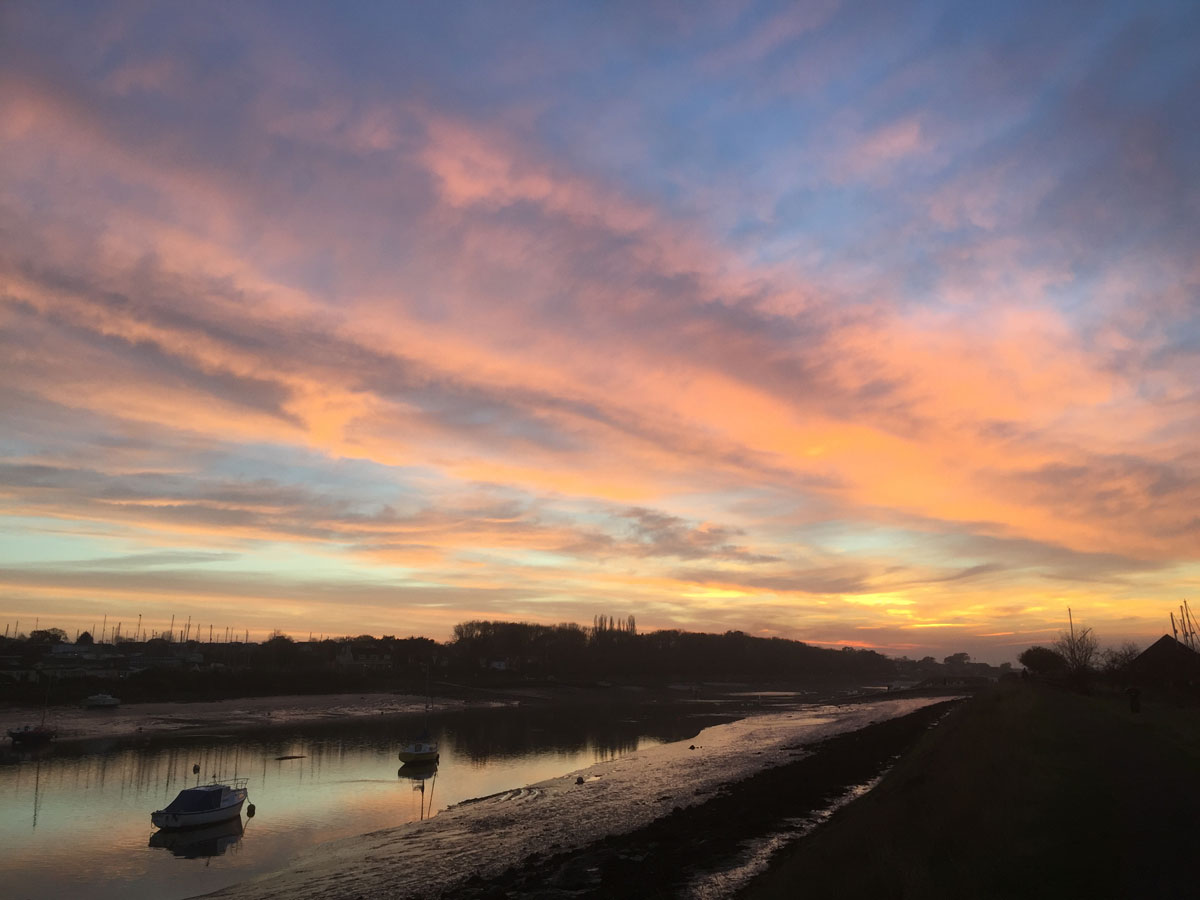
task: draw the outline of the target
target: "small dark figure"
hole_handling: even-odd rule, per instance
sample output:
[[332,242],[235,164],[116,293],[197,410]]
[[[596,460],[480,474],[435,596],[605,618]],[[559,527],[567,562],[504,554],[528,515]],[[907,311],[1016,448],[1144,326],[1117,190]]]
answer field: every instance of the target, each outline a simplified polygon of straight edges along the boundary
[[1130,709],[1132,713],[1140,713],[1140,689],[1133,687],[1126,690],[1129,697]]
[[578,776],[575,783],[578,785],[580,785],[584,784],[584,780],[582,776]]

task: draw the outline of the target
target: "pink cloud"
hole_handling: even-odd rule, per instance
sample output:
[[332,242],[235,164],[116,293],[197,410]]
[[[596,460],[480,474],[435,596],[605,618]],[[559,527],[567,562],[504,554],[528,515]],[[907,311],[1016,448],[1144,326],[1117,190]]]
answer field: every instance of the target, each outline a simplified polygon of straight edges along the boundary
[[842,144],[834,149],[831,164],[840,179],[845,180],[888,178],[898,165],[929,156],[937,147],[929,135],[920,115],[914,115],[884,124],[865,133],[856,130],[847,135]]

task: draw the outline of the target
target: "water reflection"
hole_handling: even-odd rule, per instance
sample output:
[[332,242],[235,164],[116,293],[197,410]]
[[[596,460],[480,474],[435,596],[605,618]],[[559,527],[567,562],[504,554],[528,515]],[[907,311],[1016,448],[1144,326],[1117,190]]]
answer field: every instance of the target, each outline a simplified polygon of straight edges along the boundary
[[203,827],[184,830],[157,830],[150,836],[148,846],[168,850],[173,856],[186,859],[210,858],[222,855],[241,841],[244,833],[243,821],[239,818]]
[[457,755],[478,763],[545,752],[570,753],[593,752],[596,761],[629,754],[637,750],[640,741],[668,742],[695,734],[701,727],[723,720],[720,716],[708,715],[701,718],[676,710],[643,711],[637,718],[629,718],[629,711],[615,708],[600,710],[591,707],[571,708],[552,710],[519,707],[514,709],[480,711],[476,715],[451,719],[445,725],[444,736],[452,745]]
[[[659,709],[633,719],[627,709],[549,710],[513,709],[465,710],[430,718],[430,733],[442,746],[441,766],[396,770],[396,753],[412,723],[404,719],[341,720],[305,727],[291,726],[234,735],[157,736],[61,745],[48,755],[7,757],[0,773],[0,882],[14,895],[33,900],[77,895],[102,900],[150,895],[166,900],[205,893],[286,865],[295,853],[317,843],[427,818],[448,805],[557,776],[661,740],[685,737],[725,718],[711,715],[696,717],[681,709]],[[236,777],[249,777],[250,798],[258,807],[252,830],[238,819],[228,833],[150,834],[150,812],[167,804],[183,788]]]
[[439,764],[437,760],[404,763],[397,772],[398,777],[407,781],[412,785],[412,791],[420,793],[419,804],[419,820],[424,820],[427,816],[432,814],[433,806],[433,796]]
[[412,762],[403,764],[397,772],[398,777],[406,779],[412,782],[423,782],[435,776],[438,770],[439,765],[438,761],[427,761],[423,762]]

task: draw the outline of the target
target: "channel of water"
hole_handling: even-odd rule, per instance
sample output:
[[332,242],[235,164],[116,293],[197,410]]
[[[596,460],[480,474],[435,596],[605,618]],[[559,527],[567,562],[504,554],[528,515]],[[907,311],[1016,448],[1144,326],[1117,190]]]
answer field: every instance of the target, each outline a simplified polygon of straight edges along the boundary
[[[555,777],[664,742],[682,740],[730,717],[693,708],[551,710],[519,708],[471,710],[433,718],[428,725],[440,743],[441,757],[436,771],[401,769],[396,751],[416,726],[412,720],[356,720],[191,738],[180,735],[142,740],[110,740],[57,747],[0,768],[0,880],[8,896],[34,900],[79,896],[99,900],[146,896],[169,900],[195,896],[283,867],[302,850],[330,840],[403,825],[465,800]],[[255,815],[194,833],[158,832],[150,825],[150,812],[167,805],[180,789],[215,778],[247,777]]]

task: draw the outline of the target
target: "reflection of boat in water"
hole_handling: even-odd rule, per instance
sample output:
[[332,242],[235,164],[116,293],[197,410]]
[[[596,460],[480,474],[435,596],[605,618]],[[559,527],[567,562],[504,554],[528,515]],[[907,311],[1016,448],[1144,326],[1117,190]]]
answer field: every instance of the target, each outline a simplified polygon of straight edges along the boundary
[[398,758],[405,764],[436,762],[439,758],[438,742],[434,741],[426,734],[417,740],[403,745],[398,754]]
[[241,840],[243,833],[243,822],[239,816],[228,820],[207,826],[188,829],[174,829],[160,830],[152,833],[149,839],[149,846],[169,850],[175,857],[191,859],[204,858],[223,855],[227,850]]
[[57,733],[55,729],[43,725],[36,726],[27,725],[20,729],[12,729],[7,732],[9,738],[14,746],[20,745],[27,747],[41,746],[48,744],[55,738]]
[[432,777],[438,772],[438,760],[432,760],[430,761],[423,761],[406,763],[400,767],[397,773],[399,777],[408,779],[414,781],[423,781]]
[[247,796],[247,778],[233,779],[230,785],[217,783],[199,786],[182,790],[168,807],[151,813],[151,821],[156,827],[174,829],[204,826],[238,817]]
[[118,698],[106,693],[100,693],[88,697],[82,702],[82,706],[87,709],[109,709],[118,707],[121,702]]
[[[432,813],[433,790],[436,782],[436,776],[438,769],[438,761],[430,760],[404,763],[398,770],[397,775],[412,782],[412,790],[421,792],[420,816],[422,820]],[[425,781],[430,781],[428,794],[426,794]]]

